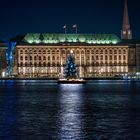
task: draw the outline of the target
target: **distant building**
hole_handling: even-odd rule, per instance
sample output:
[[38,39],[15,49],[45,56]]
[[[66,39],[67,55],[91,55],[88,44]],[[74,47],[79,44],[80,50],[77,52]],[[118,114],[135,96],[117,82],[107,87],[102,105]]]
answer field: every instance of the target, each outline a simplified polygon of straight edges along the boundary
[[140,73],[140,43],[136,45],[136,63],[137,73]]
[[121,34],[121,39],[132,39],[132,32],[130,28],[129,17],[128,13],[127,0],[125,0],[125,6],[124,10],[123,23]]
[[6,75],[6,64],[7,66],[6,57],[6,47],[3,41],[0,41],[0,77],[5,77]]

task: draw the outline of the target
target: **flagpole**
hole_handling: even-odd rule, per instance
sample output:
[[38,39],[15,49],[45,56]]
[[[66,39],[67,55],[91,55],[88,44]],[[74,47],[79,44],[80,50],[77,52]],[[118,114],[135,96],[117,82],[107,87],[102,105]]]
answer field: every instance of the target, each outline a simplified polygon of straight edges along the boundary
[[76,35],[77,33],[77,24],[76,26]]

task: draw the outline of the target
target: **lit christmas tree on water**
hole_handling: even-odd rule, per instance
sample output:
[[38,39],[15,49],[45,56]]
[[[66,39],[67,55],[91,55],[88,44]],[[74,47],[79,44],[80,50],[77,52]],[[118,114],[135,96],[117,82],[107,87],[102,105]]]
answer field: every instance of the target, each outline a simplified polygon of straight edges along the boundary
[[74,58],[73,54],[70,54],[70,55],[67,60],[67,62],[64,68],[64,77],[67,79],[74,79],[72,78],[76,79],[78,77],[77,68],[75,67],[77,67],[74,61],[75,61]]

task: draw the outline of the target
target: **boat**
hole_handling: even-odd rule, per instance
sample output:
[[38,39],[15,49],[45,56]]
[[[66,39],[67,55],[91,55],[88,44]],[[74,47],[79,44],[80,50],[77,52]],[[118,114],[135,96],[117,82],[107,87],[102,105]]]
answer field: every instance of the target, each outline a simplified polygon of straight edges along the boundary
[[86,84],[86,80],[82,79],[60,79],[56,82],[58,82],[58,84]]

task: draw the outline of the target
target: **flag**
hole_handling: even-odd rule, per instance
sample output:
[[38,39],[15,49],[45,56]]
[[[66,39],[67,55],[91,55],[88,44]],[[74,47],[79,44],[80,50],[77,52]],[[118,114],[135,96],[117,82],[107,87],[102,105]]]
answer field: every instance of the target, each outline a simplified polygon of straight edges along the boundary
[[76,28],[77,28],[77,24],[75,24],[71,27]]
[[66,29],[67,27],[66,23],[63,27],[63,29]]

